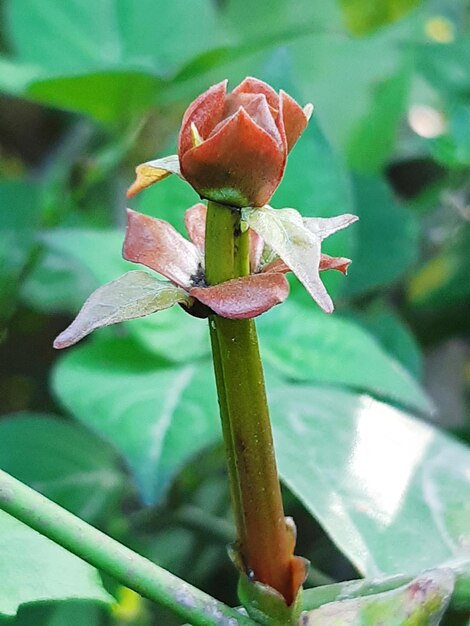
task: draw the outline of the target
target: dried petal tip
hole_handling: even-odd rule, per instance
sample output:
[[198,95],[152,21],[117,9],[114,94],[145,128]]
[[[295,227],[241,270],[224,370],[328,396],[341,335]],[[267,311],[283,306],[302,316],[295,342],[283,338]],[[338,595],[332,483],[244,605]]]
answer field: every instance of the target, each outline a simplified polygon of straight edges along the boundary
[[312,103],[308,103],[303,107],[303,111],[306,117],[307,121],[309,121],[311,117],[314,110],[314,106]]
[[155,183],[160,181],[172,174],[176,174],[181,176],[178,155],[172,155],[163,158],[141,164],[136,167],[136,179],[129,188],[127,192],[127,197],[130,198],[138,194],[139,192]]

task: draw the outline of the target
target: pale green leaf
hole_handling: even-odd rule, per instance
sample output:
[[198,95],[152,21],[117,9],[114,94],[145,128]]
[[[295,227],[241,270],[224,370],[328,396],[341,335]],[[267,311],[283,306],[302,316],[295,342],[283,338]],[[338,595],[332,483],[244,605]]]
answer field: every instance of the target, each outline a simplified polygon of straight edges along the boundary
[[96,570],[64,549],[2,511],[0,511],[0,574],[2,582],[0,586],[0,615],[14,616],[21,605],[52,600],[60,600],[81,599],[104,603],[111,603],[112,599],[102,586],[99,576]]
[[302,306],[290,298],[286,303],[260,318],[258,325],[260,331],[262,356],[283,375],[298,381],[305,382],[309,381],[337,385],[343,385],[394,401],[419,411],[433,413],[433,405],[418,383],[398,361],[384,351],[373,337],[352,320],[345,319],[337,314],[328,317],[316,310],[313,304],[309,307]]
[[283,480],[321,524],[336,544],[362,574],[370,577],[407,572],[416,574],[425,569],[450,566],[454,569],[470,561],[470,452],[468,448],[427,423],[420,421],[397,409],[366,396],[338,390],[299,385],[286,385],[272,380],[269,396],[280,474]]
[[123,275],[114,281],[98,288],[87,300],[72,324],[57,337],[54,343],[55,348],[64,348],[76,343],[97,328],[145,316],[170,307],[180,302],[187,302],[189,298],[186,292],[168,282],[162,281],[141,270],[136,270]]
[[119,498],[124,482],[124,474],[118,467],[116,458],[109,446],[94,437],[80,426],[42,414],[25,412],[3,417],[0,423],[0,467],[15,477],[82,518],[93,523]]
[[454,585],[454,577],[452,571],[447,569],[440,570],[436,569],[427,572],[418,577],[407,585],[391,591],[384,592],[371,596],[342,600],[327,604],[319,608],[304,614],[301,622],[302,626],[438,626],[449,603]]
[[72,351],[59,362],[54,374],[53,387],[60,401],[75,417],[111,442],[122,454],[133,472],[145,502],[153,502],[163,497],[179,469],[201,450],[219,439],[220,434],[214,384],[210,364],[195,362],[180,368],[164,366],[150,353],[131,340],[116,340],[109,341],[95,341]]

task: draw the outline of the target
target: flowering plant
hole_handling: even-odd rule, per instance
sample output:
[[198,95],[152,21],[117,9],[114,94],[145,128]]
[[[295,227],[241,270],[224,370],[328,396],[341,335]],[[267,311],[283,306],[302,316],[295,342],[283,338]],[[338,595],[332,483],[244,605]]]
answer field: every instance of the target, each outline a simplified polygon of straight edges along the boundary
[[283,176],[287,155],[307,125],[312,109],[311,105],[302,108],[282,90],[278,95],[267,83],[248,77],[227,96],[225,81],[211,87],[188,107],[181,125],[178,154],[137,166],[137,178],[129,190],[129,197],[174,173],[189,183],[209,205],[199,203],[187,210],[184,220],[190,239],[185,239],[167,222],[129,210],[123,253],[125,259],[145,266],[165,277],[165,281],[142,270],[131,271],[93,293],[70,326],[56,338],[55,348],[66,348],[99,327],[147,315],[178,303],[195,317],[209,317],[214,366],[238,540],[231,552],[240,574],[239,596],[252,618],[271,624],[297,623],[300,607],[300,590],[306,576],[308,562],[295,555],[295,524],[284,517],[255,325],[252,319],[285,300],[290,289],[285,274],[292,270],[324,312],[332,313],[334,306],[320,278],[320,271],[335,269],[345,274],[351,260],[322,254],[321,243],[328,236],[352,224],[357,218],[349,213],[331,218],[303,218],[294,208],[274,209],[267,204]]

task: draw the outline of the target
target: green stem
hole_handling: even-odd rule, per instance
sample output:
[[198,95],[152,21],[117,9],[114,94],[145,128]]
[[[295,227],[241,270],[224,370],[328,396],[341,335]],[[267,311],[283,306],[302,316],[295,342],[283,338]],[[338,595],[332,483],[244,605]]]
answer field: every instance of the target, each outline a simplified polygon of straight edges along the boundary
[[[262,368],[254,320],[229,320],[213,315],[210,321],[215,370],[224,438],[227,451],[228,467],[240,553],[247,571],[252,573],[254,578],[278,590],[288,602],[292,601],[291,569],[292,539],[286,528],[276,464]],[[249,274],[249,232],[240,232],[240,214],[235,210],[209,202],[206,226],[206,275],[209,285]]]
[[0,508],[92,565],[104,571],[124,585],[132,589],[141,595],[166,607],[195,626],[254,626],[254,622],[241,614],[181,580],[93,527],[7,474],[0,470]]
[[210,323],[210,334],[214,368],[222,427],[226,459],[229,476],[229,485],[232,505],[237,532],[238,540],[245,536],[245,529],[241,497],[238,475],[232,441],[232,435],[228,408],[226,396],[222,361],[217,330],[215,322],[211,318]]

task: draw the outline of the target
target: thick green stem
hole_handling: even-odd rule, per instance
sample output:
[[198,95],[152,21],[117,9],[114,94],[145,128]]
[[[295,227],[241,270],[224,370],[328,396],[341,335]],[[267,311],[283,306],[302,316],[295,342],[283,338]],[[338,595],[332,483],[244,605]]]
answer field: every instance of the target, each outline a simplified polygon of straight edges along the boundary
[[89,563],[105,572],[126,586],[153,601],[166,607],[195,626],[254,626],[254,622],[176,577],[88,524],[7,474],[0,470],[0,508]]
[[[293,600],[291,582],[292,538],[286,528],[276,464],[262,368],[254,320],[229,320],[213,315],[210,320],[211,334],[222,424],[227,453],[229,474],[240,552],[247,570],[258,580],[278,590],[289,602]],[[249,233],[241,233],[239,212],[209,201],[206,228],[206,275],[209,285],[249,274]]]

